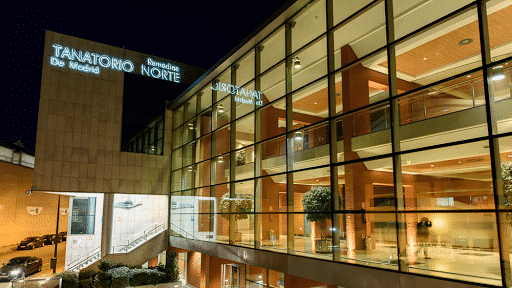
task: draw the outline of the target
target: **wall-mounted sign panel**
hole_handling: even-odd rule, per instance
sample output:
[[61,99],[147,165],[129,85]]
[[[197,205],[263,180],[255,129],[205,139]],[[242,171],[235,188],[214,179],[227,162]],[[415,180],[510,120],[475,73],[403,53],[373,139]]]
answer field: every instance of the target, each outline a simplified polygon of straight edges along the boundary
[[218,82],[211,86],[211,90],[228,93],[235,96],[234,101],[240,103],[261,106],[263,105],[263,101],[261,99],[261,91],[251,90],[241,87],[235,85]]
[[109,69],[122,72],[139,74],[144,76],[180,83],[181,76],[179,67],[170,63],[165,63],[156,61],[151,58],[147,58],[145,64],[141,64],[139,68],[129,59],[122,59],[103,54],[86,51],[78,50],[57,44],[52,44],[54,54],[50,58],[50,65],[58,67],[67,67],[72,70],[80,71],[85,73],[100,74],[101,69]]

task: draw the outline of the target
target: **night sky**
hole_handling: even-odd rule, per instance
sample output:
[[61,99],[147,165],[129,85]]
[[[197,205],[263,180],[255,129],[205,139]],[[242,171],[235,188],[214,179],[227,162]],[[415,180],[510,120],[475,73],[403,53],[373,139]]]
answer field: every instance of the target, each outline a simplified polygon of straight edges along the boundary
[[11,8],[2,9],[4,24],[2,71],[4,84],[3,94],[0,104],[0,121],[2,129],[0,140],[13,143],[20,140],[28,151],[34,151],[36,134],[45,30],[50,30],[56,32],[128,49],[208,69],[227,54],[277,10],[285,4],[286,0],[229,1],[133,1],[42,1],[38,3],[22,1],[10,1]]

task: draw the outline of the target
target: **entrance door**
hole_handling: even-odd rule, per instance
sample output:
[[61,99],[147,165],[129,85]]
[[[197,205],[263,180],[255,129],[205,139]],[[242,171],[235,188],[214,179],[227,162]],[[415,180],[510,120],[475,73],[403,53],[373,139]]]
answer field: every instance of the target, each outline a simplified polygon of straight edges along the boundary
[[224,264],[221,266],[222,270],[222,283],[221,288],[240,288],[240,265],[230,264]]

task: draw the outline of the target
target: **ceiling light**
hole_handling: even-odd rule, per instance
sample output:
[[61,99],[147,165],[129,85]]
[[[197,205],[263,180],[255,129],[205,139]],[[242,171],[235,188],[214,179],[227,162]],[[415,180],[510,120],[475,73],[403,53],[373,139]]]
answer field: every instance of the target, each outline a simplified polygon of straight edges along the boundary
[[512,154],[507,156],[509,157],[507,158],[512,158]]
[[469,78],[472,76],[470,75],[466,76]]
[[223,105],[221,104],[217,106],[218,111],[219,113],[223,113],[224,112]]
[[423,58],[423,60],[427,60],[427,58]]
[[223,162],[223,157],[221,156],[219,157],[218,158],[218,162],[221,163]]
[[193,130],[194,129],[194,125],[191,123],[188,124],[190,130]]
[[292,63],[293,61],[294,68],[298,69],[301,68],[301,63],[299,58],[298,57],[294,57],[293,59],[292,57]]
[[458,43],[458,45],[467,45],[473,42],[473,39],[471,38],[465,38],[467,39],[460,40]]
[[189,166],[188,169],[189,172],[192,172],[193,170],[192,166]]
[[299,131],[295,132],[295,134],[294,139],[298,141],[302,140],[302,132]]
[[449,109],[444,109],[444,113],[445,112],[449,111]]
[[431,167],[434,167],[434,165],[431,165]]
[[492,68],[492,75],[493,75],[491,79],[494,81],[499,81],[505,78],[503,66],[501,65],[497,66]]
[[313,103],[316,105],[317,105],[317,102]]

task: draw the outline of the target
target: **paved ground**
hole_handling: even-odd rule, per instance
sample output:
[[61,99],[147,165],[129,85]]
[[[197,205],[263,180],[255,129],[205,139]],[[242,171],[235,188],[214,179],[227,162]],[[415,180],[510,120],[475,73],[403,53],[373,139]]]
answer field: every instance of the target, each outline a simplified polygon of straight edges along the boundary
[[[26,256],[33,256],[37,257],[42,258],[43,264],[42,271],[34,274],[30,275],[30,277],[35,277],[39,278],[45,275],[51,275],[53,271],[50,267],[50,259],[53,258],[54,253],[55,245],[46,245],[42,247],[31,250],[16,250],[16,246],[10,246],[0,247],[0,264],[6,263],[10,259],[15,257]],[[58,250],[57,253],[57,272],[63,271],[64,269],[65,260],[66,242],[62,242],[57,245]],[[4,288],[5,282],[0,282],[0,288]]]

